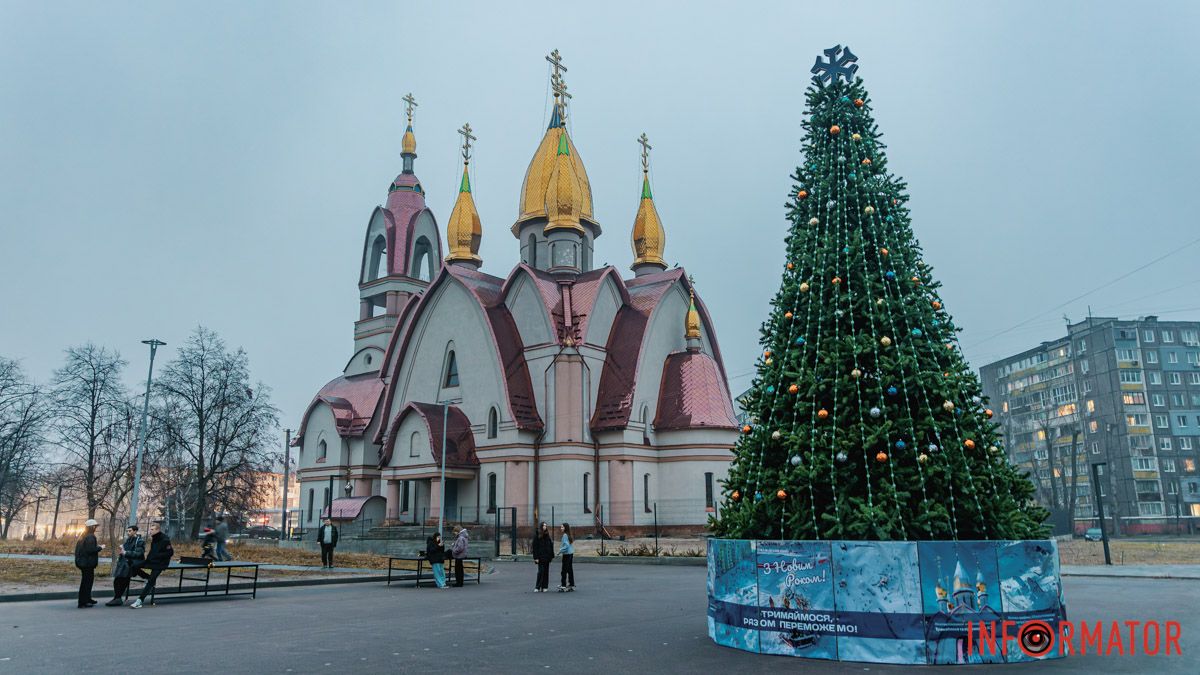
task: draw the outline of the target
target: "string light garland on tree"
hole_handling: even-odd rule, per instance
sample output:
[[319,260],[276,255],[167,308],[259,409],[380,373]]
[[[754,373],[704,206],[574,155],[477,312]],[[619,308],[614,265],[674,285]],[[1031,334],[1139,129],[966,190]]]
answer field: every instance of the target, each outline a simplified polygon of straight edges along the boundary
[[869,97],[848,49],[836,47],[825,55],[847,57],[819,64],[806,94],[804,153],[787,204],[786,270],[762,331],[763,356],[745,402],[751,423],[744,428],[724,490],[726,505],[712,527],[720,535],[738,538],[920,540],[925,539],[1027,539],[1042,536],[1045,512],[1032,503],[1033,485],[1005,459],[978,381],[957,346],[957,329],[938,295],[939,286],[913,235],[905,183],[890,171]]

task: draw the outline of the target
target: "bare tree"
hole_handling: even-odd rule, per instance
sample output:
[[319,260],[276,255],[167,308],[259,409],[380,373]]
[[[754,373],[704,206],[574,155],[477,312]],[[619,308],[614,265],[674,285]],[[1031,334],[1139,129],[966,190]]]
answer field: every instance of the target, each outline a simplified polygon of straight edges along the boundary
[[17,362],[0,356],[0,516],[4,521],[0,531],[0,539],[7,538],[12,519],[28,502],[37,485],[37,476],[40,469],[43,440],[42,429],[49,412],[45,398],[39,388],[26,379]]
[[[1034,481],[1040,497],[1050,508],[1065,513],[1066,522],[1073,527],[1077,506],[1078,488],[1078,456],[1082,434],[1079,424],[1079,411],[1075,409],[1061,411],[1056,406],[1046,406],[1032,415],[1032,422],[1046,454],[1044,461],[1049,477],[1044,481],[1038,478]],[[1069,449],[1059,447],[1058,439],[1070,434],[1071,438]],[[1035,453],[1031,458],[1036,469],[1040,466]],[[1070,416],[1069,420],[1062,419]]]
[[114,489],[131,467],[131,456],[121,439],[120,425],[129,397],[120,378],[126,363],[116,352],[89,343],[81,347],[71,347],[66,352],[66,364],[54,374],[52,385],[55,414],[56,442],[63,451],[64,467],[73,487],[83,495],[88,518],[93,518],[106,502],[110,501]]
[[190,535],[196,538],[203,519],[213,510],[237,512],[244,510],[270,464],[269,448],[278,424],[278,411],[269,401],[269,390],[261,384],[251,387],[248,356],[242,349],[230,353],[218,334],[199,326],[160,376],[157,386],[163,400],[164,430],[171,446],[180,450],[191,461],[193,495]]

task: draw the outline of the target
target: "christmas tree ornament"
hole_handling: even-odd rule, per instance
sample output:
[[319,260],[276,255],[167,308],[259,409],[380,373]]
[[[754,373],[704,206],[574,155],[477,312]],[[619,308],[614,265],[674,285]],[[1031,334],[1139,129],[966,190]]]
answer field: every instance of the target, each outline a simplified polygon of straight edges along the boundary
[[778,491],[777,489],[776,495],[777,499],[782,500],[786,499],[787,495],[787,494],[783,489],[779,489]]
[[838,163],[845,163],[847,157],[843,156],[839,156],[837,159]]
[[789,311],[784,313],[786,314],[784,315],[785,319],[791,320],[793,317],[793,312]]
[[833,285],[839,285],[841,282],[841,278],[836,276],[831,280]]
[[869,411],[870,417],[877,418],[881,416],[882,412],[881,408],[877,407],[872,407]]
[[885,217],[885,221],[889,223],[895,222],[893,216],[889,215]]
[[880,344],[885,347],[891,346],[892,342],[891,337],[885,336],[880,339]]
[[854,100],[854,105],[857,107],[862,107],[864,104],[864,100],[860,98],[858,98]]
[[761,502],[763,498],[763,496],[761,492],[760,491],[756,491],[754,496],[754,500],[757,502]]
[[978,396],[973,396],[972,399],[973,402],[978,404],[982,402],[982,398]]
[[924,464],[928,462],[929,456],[926,454],[922,453],[918,455],[917,459],[919,463]]
[[769,366],[773,364],[773,359],[771,358],[769,358],[765,360],[765,365]]
[[774,393],[775,389],[774,385],[768,385],[766,388],[767,393],[770,393],[768,394]]
[[847,453],[843,451],[838,451],[835,457],[838,462],[843,463],[847,461],[848,457]]
[[894,396],[898,394],[898,389],[894,386],[889,386],[887,389],[887,394],[890,396]]
[[924,334],[923,333],[920,328],[913,328],[910,333],[914,337],[920,337]]
[[842,250],[843,253],[846,254],[850,252],[850,248],[849,246],[845,246]]
[[859,133],[854,133],[851,137],[853,141],[860,141],[862,137]]
[[805,343],[805,339],[801,336],[798,336],[794,341],[795,346],[796,345],[802,345]]
[[850,373],[853,378],[857,379],[861,377],[862,373],[858,368],[854,368]]
[[869,166],[873,163],[872,162],[870,158],[864,158],[860,163],[865,166]]
[[994,416],[994,411],[991,409],[985,409],[985,416],[990,419]]
[[886,248],[880,248],[880,253],[883,257],[887,257],[890,251]]
[[818,218],[814,217],[813,217],[807,222],[811,226],[817,226],[820,222]]
[[894,444],[894,447],[898,450],[903,450],[907,447],[905,441],[901,440],[897,440]]
[[832,199],[828,201],[826,205],[828,209],[833,209],[836,204],[836,201]]
[[968,449],[973,449],[975,448],[975,444],[974,440],[970,439],[966,439],[964,442],[964,446]]
[[888,457],[887,453],[883,451],[879,451],[875,457],[878,462],[882,463],[887,461]]
[[939,449],[937,445],[932,443],[927,446],[927,450],[932,453],[936,453]]
[[809,194],[807,190],[802,189],[798,191],[797,196],[800,199],[805,199],[807,198]]
[[874,213],[875,211],[874,207],[869,205],[863,209],[863,211],[866,215],[870,215]]
[[835,311],[835,315],[839,318],[843,317],[844,315],[844,311],[840,309],[836,310]]
[[934,310],[940,310],[942,306],[940,302],[935,300],[931,304]]
[[789,271],[790,270],[794,269],[794,265],[792,262],[788,262],[787,264],[786,262],[786,267]]
[[955,407],[954,403],[946,399],[942,405],[943,409],[948,412],[953,411]]
[[829,418],[829,412],[824,409],[820,409],[817,414],[818,418],[822,420]]
[[830,135],[836,135],[840,133],[841,129],[838,125],[832,125],[829,130]]
[[858,178],[856,172],[850,172],[847,176],[848,180],[850,181],[854,181]]
[[993,445],[989,447],[989,449],[991,453],[995,454],[1000,452],[1000,448],[997,446]]
[[752,429],[752,425],[747,424],[742,427],[742,429],[743,433],[747,434],[751,433]]
[[809,289],[809,284],[807,283],[801,283],[798,289],[802,292],[807,292]]
[[914,275],[911,279],[911,281],[918,285],[921,283],[919,277]]
[[793,384],[788,387],[788,392],[793,395],[798,393],[799,389],[798,385],[794,384]]
[[763,355],[766,359],[772,356],[772,352],[769,350],[765,350]]
[[842,96],[840,100],[841,103],[850,103],[850,100],[848,96]]
[[735,501],[740,501],[741,497],[741,492],[736,490],[731,494],[731,498]]
[[876,306],[882,306],[885,304],[885,300],[882,298],[878,298],[876,301]]
[[790,459],[791,466],[799,466],[801,462],[801,457],[797,455],[793,455]]
[[771,437],[774,440],[779,440],[782,436],[782,435],[781,431],[777,430],[776,430],[772,432]]
[[890,271],[885,272],[885,278],[889,280],[894,280],[896,276],[894,271],[888,270]]

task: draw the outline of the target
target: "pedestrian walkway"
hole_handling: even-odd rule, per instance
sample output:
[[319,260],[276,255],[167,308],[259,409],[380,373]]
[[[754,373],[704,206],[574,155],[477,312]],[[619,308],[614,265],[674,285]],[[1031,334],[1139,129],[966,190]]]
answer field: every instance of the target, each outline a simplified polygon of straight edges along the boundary
[[1125,565],[1064,565],[1061,572],[1065,576],[1123,577],[1136,578],[1193,579],[1200,580],[1200,564],[1169,564],[1159,565],[1137,564]]

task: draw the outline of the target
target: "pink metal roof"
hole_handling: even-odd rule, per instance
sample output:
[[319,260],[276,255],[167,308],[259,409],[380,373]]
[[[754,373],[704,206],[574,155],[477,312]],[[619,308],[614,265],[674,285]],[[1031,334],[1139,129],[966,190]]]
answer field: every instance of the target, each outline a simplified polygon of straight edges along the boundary
[[[363,496],[361,497],[346,497],[333,499],[331,506],[323,508],[321,514],[321,519],[330,518],[333,520],[352,520],[358,517],[361,513],[364,506],[373,497],[369,496]],[[330,516],[330,508],[332,508],[332,516]]]
[[376,372],[348,377],[340,376],[327,383],[318,393],[305,411],[297,436],[293,440],[293,445],[298,445],[303,437],[309,416],[317,404],[324,403],[330,407],[334,415],[339,435],[351,437],[361,435],[370,424],[384,387]]
[[441,405],[425,403],[411,402],[400,411],[389,427],[386,438],[380,450],[380,467],[386,466],[390,461],[396,441],[395,434],[406,417],[411,414],[418,414],[427,429],[435,463],[440,464],[442,455],[442,437],[443,415],[447,414],[446,441],[449,451],[446,462],[447,467],[475,467],[479,465],[475,450],[474,439],[469,418],[456,406],[449,406],[445,413]]
[[725,381],[716,362],[709,356],[701,352],[682,351],[670,354],[664,364],[654,425],[656,430],[703,428],[718,428],[735,429],[737,425],[731,399]]

